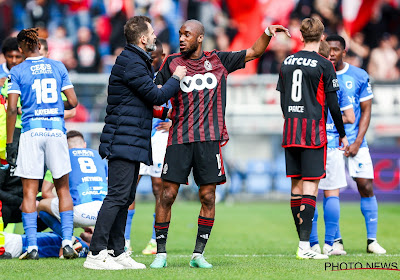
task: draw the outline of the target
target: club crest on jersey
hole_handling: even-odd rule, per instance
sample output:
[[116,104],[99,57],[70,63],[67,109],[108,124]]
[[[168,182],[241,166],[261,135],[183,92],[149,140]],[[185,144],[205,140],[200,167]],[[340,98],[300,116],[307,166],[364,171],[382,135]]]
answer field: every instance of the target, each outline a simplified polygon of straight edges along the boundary
[[349,89],[350,89],[354,86],[353,85],[352,81],[347,81],[346,83],[346,87]]
[[210,62],[207,60],[205,60],[204,65],[204,66],[207,71],[211,71],[212,70],[212,66]]
[[167,174],[168,170],[168,164],[166,164],[168,163],[164,164],[163,170],[163,174]]

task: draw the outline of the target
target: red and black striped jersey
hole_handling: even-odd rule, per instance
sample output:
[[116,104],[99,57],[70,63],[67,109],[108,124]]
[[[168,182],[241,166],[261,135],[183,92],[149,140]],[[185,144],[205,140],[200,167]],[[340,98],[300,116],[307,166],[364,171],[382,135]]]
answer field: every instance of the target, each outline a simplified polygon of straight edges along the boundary
[[162,86],[173,74],[177,66],[186,66],[187,70],[187,75],[180,81],[180,91],[171,99],[172,111],[171,117],[172,123],[169,133],[168,145],[197,142],[214,141],[226,141],[229,139],[225,123],[226,93],[228,74],[245,66],[245,60],[246,50],[235,52],[219,52],[214,50],[210,52],[203,52],[202,56],[198,59],[190,59],[179,53],[170,55],[165,59],[156,77],[155,83]]
[[327,143],[326,130],[326,94],[335,94],[339,89],[339,85],[332,62],[315,52],[305,51],[300,51],[287,57],[282,64],[278,82],[277,89],[281,94],[281,106],[285,121],[284,125],[282,147],[296,147],[317,148],[321,147]]

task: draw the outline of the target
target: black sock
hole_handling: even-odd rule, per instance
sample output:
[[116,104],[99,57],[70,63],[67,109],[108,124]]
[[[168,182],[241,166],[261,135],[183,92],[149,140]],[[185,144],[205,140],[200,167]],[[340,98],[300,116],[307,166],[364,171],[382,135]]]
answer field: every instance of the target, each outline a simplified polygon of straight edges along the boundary
[[309,241],[312,228],[312,220],[314,216],[315,209],[316,203],[316,196],[307,195],[303,195],[300,208],[300,231],[299,238],[300,236],[300,241]]
[[163,223],[155,223],[154,228],[155,228],[157,247],[157,253],[166,253],[166,244],[169,226],[170,222],[167,222]]
[[299,237],[300,235],[300,230],[299,217],[301,201],[301,197],[297,198],[291,198],[290,204],[291,202],[291,208],[292,214],[296,228]]
[[208,218],[200,216],[199,215],[198,222],[198,230],[195,248],[193,252],[194,253],[198,253],[202,254],[204,251],[204,249],[209,238],[213,226],[214,220],[213,218]]

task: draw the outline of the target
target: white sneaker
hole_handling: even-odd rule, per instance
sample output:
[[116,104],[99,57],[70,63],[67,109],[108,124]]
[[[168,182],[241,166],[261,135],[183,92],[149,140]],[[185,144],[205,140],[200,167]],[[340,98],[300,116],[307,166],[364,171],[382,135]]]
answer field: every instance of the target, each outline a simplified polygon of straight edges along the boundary
[[378,244],[378,243],[376,240],[374,241],[367,246],[367,253],[381,254],[385,254],[386,252],[386,250]]
[[144,264],[136,262],[135,260],[131,258],[131,252],[127,252],[129,251],[125,252],[116,257],[111,257],[116,263],[123,266],[125,270],[126,269],[145,269],[146,267]]
[[336,240],[335,240],[332,246],[334,250],[339,250],[344,251],[344,246],[340,241],[343,239],[338,239]]
[[83,265],[85,268],[97,270],[121,270],[125,268],[124,266],[120,264],[115,262],[112,257],[108,254],[107,249],[100,251],[98,255],[93,255],[91,251],[87,256],[86,260]]
[[312,246],[311,249],[312,250],[317,253],[320,254],[321,254],[321,249],[319,245],[320,244],[316,244]]
[[324,244],[323,249],[323,254],[326,255],[330,256],[331,255],[346,255],[347,253],[346,251],[337,249],[334,249],[333,246],[327,245],[329,244]]
[[314,251],[310,248],[309,248],[305,250],[298,247],[297,253],[296,254],[296,258],[299,259],[328,259],[329,257],[325,255],[321,254],[318,253]]

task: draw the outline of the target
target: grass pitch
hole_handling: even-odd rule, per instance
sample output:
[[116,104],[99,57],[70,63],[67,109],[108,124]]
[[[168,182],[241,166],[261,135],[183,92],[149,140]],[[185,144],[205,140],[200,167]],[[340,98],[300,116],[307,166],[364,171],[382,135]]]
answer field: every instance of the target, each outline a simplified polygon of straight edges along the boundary
[[[157,270],[153,269],[125,271],[91,271],[83,268],[84,259],[71,260],[45,259],[34,261],[7,260],[0,262],[0,279],[126,279],[318,279],[365,279],[369,278],[380,279],[400,279],[400,271],[378,270],[365,269],[361,270],[332,271],[328,264],[339,265],[345,263],[349,268],[351,263],[360,262],[365,268],[366,264],[381,267],[384,263],[391,264],[391,268],[400,268],[400,245],[399,229],[400,205],[379,203],[378,241],[389,253],[383,256],[373,256],[366,253],[366,233],[364,219],[357,203],[341,203],[341,230],[347,256],[334,256],[327,260],[296,260],[295,255],[298,241],[288,202],[282,203],[274,202],[218,204],[215,224],[206,248],[205,257],[214,267],[208,270],[190,268],[188,263],[193,250],[197,231],[197,219],[200,207],[198,202],[178,202],[173,206],[172,219],[167,242],[168,260],[168,268]],[[133,219],[132,236],[133,258],[149,267],[154,257],[141,255],[141,251],[146,245],[151,236],[154,204],[137,201],[136,213]],[[320,218],[319,228],[320,244],[322,244],[324,231],[322,206],[319,204]]]

